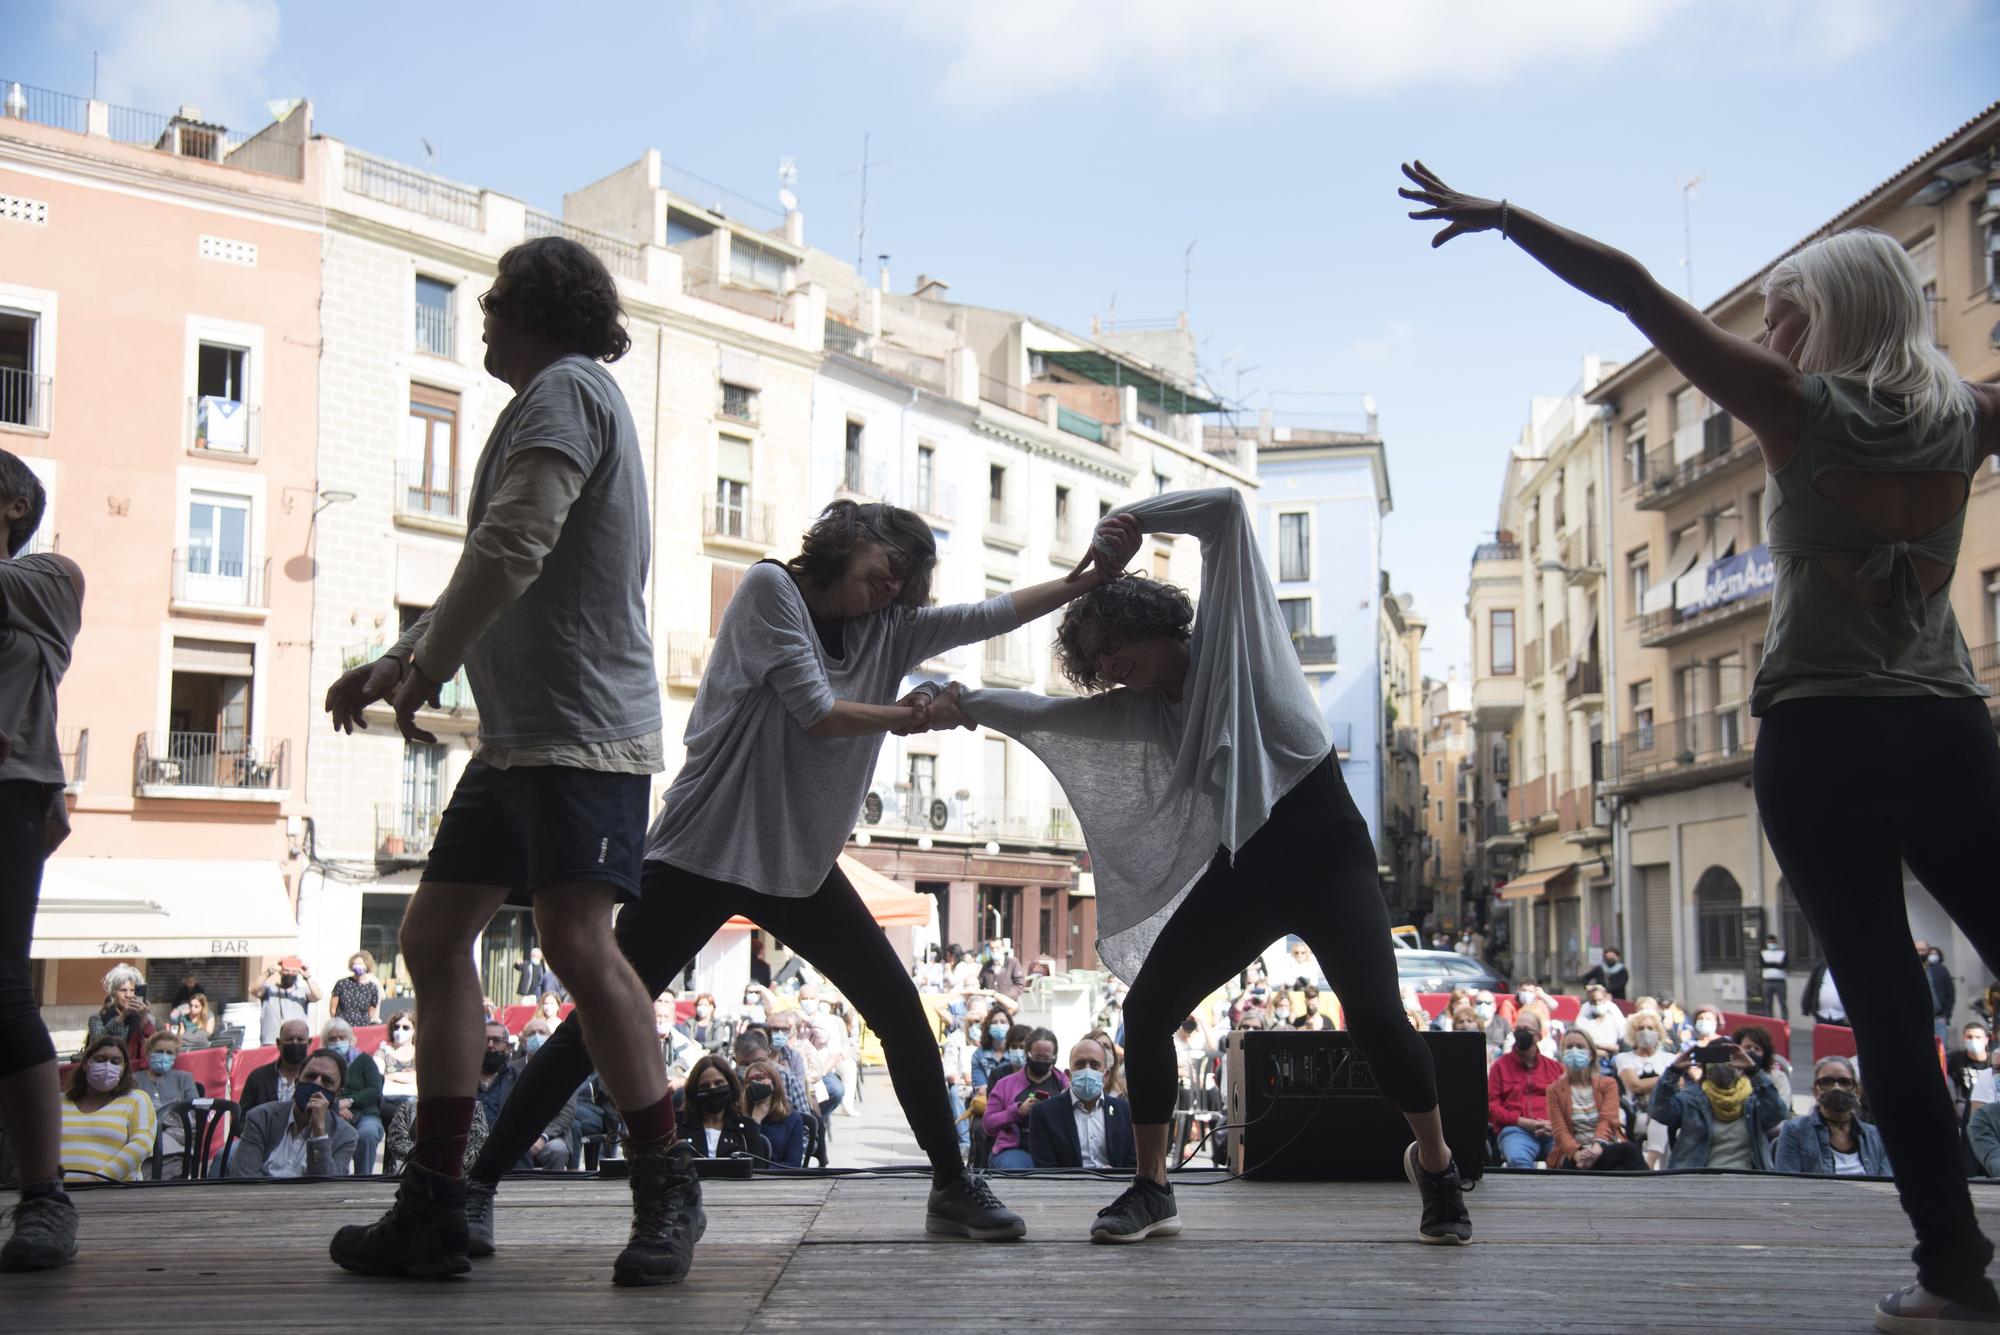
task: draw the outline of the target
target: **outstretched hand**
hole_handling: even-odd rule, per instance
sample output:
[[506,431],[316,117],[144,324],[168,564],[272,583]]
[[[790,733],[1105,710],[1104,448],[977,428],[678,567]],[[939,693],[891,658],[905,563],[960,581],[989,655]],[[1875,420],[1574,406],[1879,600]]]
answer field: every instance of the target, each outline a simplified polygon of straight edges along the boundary
[[940,731],[958,728],[974,730],[977,726],[964,712],[960,704],[962,689],[959,683],[953,682],[935,696],[928,706],[926,722],[922,731]]
[[1102,583],[1119,577],[1139,550],[1143,536],[1136,518],[1127,513],[1106,518],[1097,526],[1090,546],[1065,578],[1072,582],[1095,574],[1098,583]]
[[1449,224],[1432,238],[1433,249],[1440,246],[1460,235],[1499,228],[1502,218],[1502,203],[1493,200],[1472,196],[1452,189],[1420,161],[1402,164],[1402,172],[1417,188],[1399,188],[1398,193],[1403,198],[1425,204],[1425,209],[1409,212],[1409,218],[1420,221],[1443,220]]

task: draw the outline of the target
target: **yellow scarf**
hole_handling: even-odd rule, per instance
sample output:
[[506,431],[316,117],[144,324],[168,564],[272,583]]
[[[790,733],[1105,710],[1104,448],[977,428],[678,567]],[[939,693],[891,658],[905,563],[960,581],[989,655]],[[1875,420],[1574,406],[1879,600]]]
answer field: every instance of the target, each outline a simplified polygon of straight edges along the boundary
[[1751,1084],[1748,1077],[1740,1077],[1727,1091],[1718,1088],[1712,1081],[1704,1080],[1701,1087],[1709,1102],[1714,1118],[1722,1122],[1733,1122],[1741,1118],[1751,1093]]

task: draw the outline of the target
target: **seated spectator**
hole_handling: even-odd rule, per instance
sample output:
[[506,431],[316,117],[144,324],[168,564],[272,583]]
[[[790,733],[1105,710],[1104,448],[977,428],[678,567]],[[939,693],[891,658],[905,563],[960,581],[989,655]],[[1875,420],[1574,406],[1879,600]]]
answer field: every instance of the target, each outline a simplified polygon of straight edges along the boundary
[[747,1116],[758,1125],[769,1146],[769,1166],[803,1167],[807,1136],[803,1113],[793,1107],[786,1095],[783,1076],[769,1058],[760,1058],[742,1065]]
[[489,1126],[497,1123],[501,1110],[519,1077],[519,1067],[513,1063],[513,1040],[505,1025],[494,1019],[485,1025],[485,1042],[475,1100],[484,1111]]
[[170,1008],[169,1017],[172,1018],[183,1012],[193,997],[197,995],[205,995],[205,988],[194,971],[188,970],[183,975],[169,1004]]
[[1773,1165],[1777,1171],[1830,1176],[1893,1176],[1878,1128],[1858,1118],[1860,1104],[1858,1086],[1852,1065],[1842,1057],[1824,1057],[1814,1064],[1814,1110],[1781,1124],[1773,1152]]
[[990,1089],[982,1124],[991,1142],[990,1166],[1000,1170],[1020,1170],[1034,1168],[1032,1154],[1022,1145],[1022,1136],[1027,1127],[1029,1114],[1034,1104],[1054,1097],[1068,1089],[1068,1075],[1056,1065],[1057,1043],[1054,1033],[1044,1028],[1036,1028],[1025,1037],[1023,1067],[1000,1078]]
[[1684,1038],[1695,1047],[1711,1043],[1724,1033],[1722,1015],[1719,1007],[1704,1003],[1696,1007],[1689,1018]]
[[1512,1025],[1509,1019],[1503,1017],[1494,992],[1481,988],[1473,993],[1472,1006],[1484,1025],[1487,1039],[1489,1064],[1510,1048],[1513,1042]]
[[311,1050],[311,1030],[304,1019],[289,1019],[280,1026],[277,1037],[278,1060],[257,1068],[245,1081],[240,1102],[242,1111],[246,1114],[255,1108],[271,1102],[286,1102],[292,1098],[294,1085]]
[[1294,1028],[1310,1031],[1323,1031],[1334,1027],[1330,1016],[1323,1013],[1322,992],[1316,984],[1309,983],[1302,989],[1303,999],[1303,1014],[1294,1019]]
[[703,992],[696,997],[692,1017],[679,1022],[678,1027],[690,1040],[706,1052],[720,1053],[729,1046],[731,1037],[729,1024],[718,1016],[715,1000],[712,994]]
[[551,1034],[564,1021],[561,1012],[563,1001],[561,994],[553,991],[542,993],[537,1004],[537,1016],[546,1022]]
[[1294,1019],[1291,994],[1288,990],[1280,990],[1273,996],[1269,1007],[1270,1027],[1274,1029],[1292,1029]]
[[190,1049],[209,1045],[216,1041],[218,1033],[217,1015],[211,1008],[208,996],[204,991],[197,991],[189,999],[171,1018],[171,1025],[182,1038],[183,1047]]
[[146,1160],[154,1151],[157,1123],[153,1098],[136,1086],[132,1066],[126,1055],[126,1035],[105,1032],[88,1041],[73,1072],[63,1101],[59,1158],[67,1181],[129,1181],[141,1178]]
[[200,1096],[195,1080],[188,1072],[174,1069],[180,1046],[180,1036],[169,1028],[154,1032],[148,1043],[148,1066],[134,1072],[134,1084],[153,1099],[157,1126],[157,1150],[164,1156],[178,1156],[185,1148],[185,1128],[176,1111]]
[[265,1103],[245,1117],[241,1137],[229,1152],[228,1176],[232,1178],[286,1178],[344,1176],[352,1174],[359,1137],[354,1127],[339,1117],[336,1107],[347,1078],[346,1064],[337,1052],[323,1047],[311,1054],[298,1075],[289,1101]]
[[[385,1158],[399,1164],[407,1163],[415,1145],[415,1099],[400,1102],[389,1120],[384,1141]],[[485,1109],[476,1100],[463,1165],[467,1170],[476,1161],[490,1130]]]
[[1434,1031],[1447,1032],[1451,1030],[1455,1013],[1462,1008],[1469,1008],[1471,1004],[1472,990],[1461,985],[1451,989],[1444,1004],[1436,1016],[1429,1021],[1429,1028]]
[[1548,995],[1534,978],[1522,978],[1518,983],[1514,997],[1515,1007],[1514,1020],[1517,1024],[1522,1013],[1535,1013],[1541,1022],[1540,1032],[1545,1038],[1549,1033],[1554,1016],[1554,1007]]
[[1695,1049],[1684,1050],[1664,1072],[1654,1090],[1649,1111],[1654,1119],[1677,1131],[1668,1167],[1675,1169],[1722,1168],[1765,1171],[1771,1168],[1771,1133],[1785,1120],[1788,1111],[1772,1082],[1735,1044],[1723,1041],[1730,1054],[1728,1061],[1715,1061],[1701,1069],[1699,1081],[1689,1081]]
[[350,957],[347,976],[338,979],[331,988],[330,1005],[334,1016],[354,1027],[368,1026],[377,1022],[385,990],[374,972],[374,959],[368,951],[362,949]]
[[1494,1062],[1488,1073],[1488,1119],[1495,1132],[1508,1167],[1528,1169],[1546,1158],[1555,1145],[1552,1126],[1547,1117],[1547,1089],[1561,1079],[1564,1068],[1541,1053],[1542,1024],[1534,1012],[1524,1010],[1513,1032],[1513,1049]]
[[2000,1178],[2000,1103],[1988,1102],[1975,1109],[1971,1114],[1967,1127],[1967,1137],[1980,1174],[1990,1178]]
[[1648,1167],[1658,1168],[1668,1149],[1669,1139],[1667,1126],[1650,1116],[1650,1100],[1659,1079],[1675,1058],[1664,1048],[1664,1025],[1657,1010],[1638,1009],[1627,1019],[1625,1038],[1631,1050],[1618,1053],[1613,1059],[1614,1073],[1636,1105],[1633,1139],[1642,1145]]
[[1126,1094],[1124,1075],[1124,1055],[1110,1031],[1100,1028],[1086,1036],[1097,1042],[1104,1051],[1109,1065],[1105,1073],[1105,1092],[1124,1098]]
[[690,1072],[686,1086],[687,1124],[683,1133],[701,1157],[726,1158],[739,1153],[751,1155],[757,1163],[768,1163],[772,1156],[772,1146],[758,1124],[746,1115],[743,1083],[727,1059],[711,1054],[699,1058]]
[[1966,1024],[1962,1031],[1962,1047],[1948,1054],[1946,1068],[1955,1107],[1961,1127],[1965,1126],[1970,1113],[1971,1092],[1980,1070],[1991,1068],[1990,1032],[1984,1023],[1974,1021]]
[[403,1104],[417,1097],[417,1085],[414,1046],[414,1012],[406,1010],[395,1013],[388,1022],[386,1039],[374,1055],[383,1075],[382,1114],[385,1124],[392,1121]]
[[1006,1042],[1011,1025],[1010,1012],[996,1005],[986,1014],[983,1024],[983,1043],[972,1055],[970,1071],[973,1088],[988,1088],[996,1078],[995,1069],[1005,1063]]
[[1088,1038],[1079,1041],[1070,1052],[1067,1089],[1061,1094],[1030,1104],[1027,1143],[1034,1168],[1135,1169],[1136,1151],[1128,1104],[1105,1090],[1105,1076],[1109,1059],[1099,1042]]
[[1548,1167],[1604,1171],[1644,1171],[1648,1166],[1641,1149],[1624,1138],[1617,1081],[1599,1073],[1600,1055],[1588,1031],[1579,1026],[1564,1033],[1560,1050],[1564,1076],[1547,1088],[1547,1117],[1555,1144],[1547,1156]]
[[335,1018],[327,1023],[322,1032],[322,1046],[340,1056],[345,1066],[344,1083],[336,1103],[337,1117],[358,1133],[352,1173],[371,1176],[375,1171],[377,1153],[386,1133],[380,1110],[385,1080],[374,1058],[356,1048],[352,1026],[345,1019]]
[[105,999],[99,1011],[89,1018],[85,1048],[93,1046],[98,1038],[109,1035],[125,1043],[127,1066],[136,1070],[145,1064],[148,1041],[156,1027],[146,1003],[138,996],[144,984],[143,976],[133,966],[118,964],[104,975]]
[[1405,1017],[1413,1029],[1422,1032],[1429,1028],[1430,1018],[1422,1003],[1419,995],[1414,987],[1404,987],[1400,991]]
[[1594,1047],[1599,1054],[1607,1056],[1617,1052],[1624,1037],[1626,1018],[1612,999],[1608,990],[1602,983],[1592,982],[1586,986],[1585,1000],[1580,1007],[1575,1027],[1583,1029],[1590,1037]]
[[1792,1107],[1793,1090],[1790,1061],[1776,1051],[1770,1032],[1765,1026],[1752,1024],[1739,1027],[1731,1035],[1732,1041],[1736,1042],[1751,1059],[1758,1069],[1770,1077],[1787,1109]]
[[677,1091],[681,1088],[693,1064],[702,1054],[701,1049],[676,1026],[676,1007],[673,995],[669,990],[654,1002],[655,1030],[661,1044],[662,1057],[671,1088]]
[[[587,1091],[587,1085],[575,1091],[524,1154],[516,1166],[517,1170],[568,1171],[580,1158],[581,1138],[576,1129],[580,1103]],[[537,1013],[523,1025],[519,1044],[520,1056],[509,1065],[512,1075],[517,1082],[528,1062],[547,1040],[551,1032],[549,1022]],[[593,1134],[600,1132],[602,1126],[593,1126]]]
[[779,1075],[783,1094],[788,1105],[803,1116],[810,1111],[811,1106],[802,1067],[795,1068],[787,1059],[789,1049],[781,1053],[775,1048],[773,1031],[761,1026],[751,1026],[740,1031],[733,1046],[735,1060],[739,1070],[745,1070],[751,1065],[760,1061],[769,1063]]

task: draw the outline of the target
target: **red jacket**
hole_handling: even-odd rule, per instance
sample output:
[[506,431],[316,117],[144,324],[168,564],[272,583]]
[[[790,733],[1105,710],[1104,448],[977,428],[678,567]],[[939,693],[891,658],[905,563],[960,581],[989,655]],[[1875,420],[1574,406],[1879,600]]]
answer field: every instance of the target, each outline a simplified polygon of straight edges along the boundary
[[1536,1064],[1531,1068],[1524,1068],[1516,1051],[1510,1049],[1494,1061],[1487,1074],[1489,1121],[1495,1131],[1518,1124],[1522,1117],[1546,1121],[1548,1112],[1547,1088],[1564,1077],[1564,1068],[1556,1061],[1537,1053]]

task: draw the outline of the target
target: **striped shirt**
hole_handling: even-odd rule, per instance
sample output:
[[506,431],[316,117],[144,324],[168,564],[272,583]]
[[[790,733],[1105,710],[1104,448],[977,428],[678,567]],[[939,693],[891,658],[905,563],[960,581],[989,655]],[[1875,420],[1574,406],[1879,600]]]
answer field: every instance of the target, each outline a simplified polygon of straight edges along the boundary
[[136,1087],[116,1097],[94,1112],[86,1112],[67,1096],[62,1102],[62,1126],[60,1156],[66,1179],[92,1180],[92,1173],[118,1181],[139,1179],[144,1162],[155,1146],[156,1114],[151,1096]]

